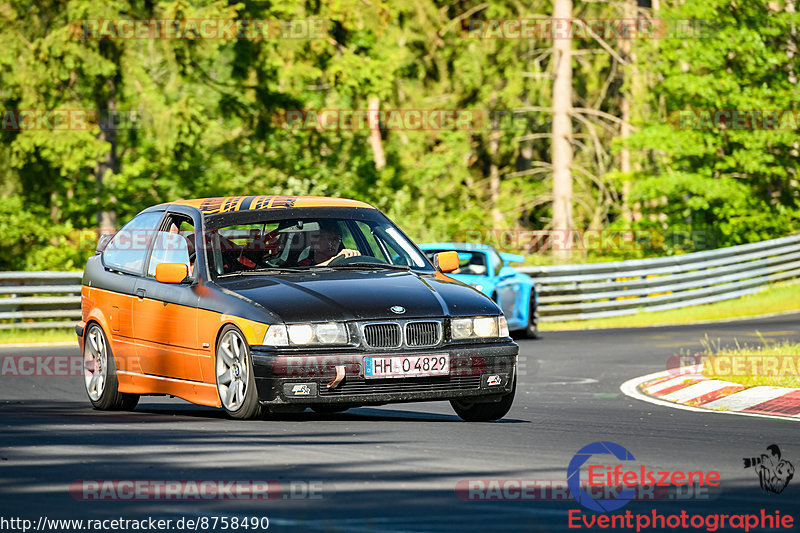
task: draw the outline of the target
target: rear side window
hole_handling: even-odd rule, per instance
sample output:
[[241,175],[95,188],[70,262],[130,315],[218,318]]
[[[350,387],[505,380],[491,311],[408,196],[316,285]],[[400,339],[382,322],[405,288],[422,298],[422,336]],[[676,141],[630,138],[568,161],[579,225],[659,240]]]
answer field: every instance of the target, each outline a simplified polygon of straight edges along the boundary
[[143,273],[146,256],[150,243],[157,231],[163,212],[147,212],[137,216],[116,233],[103,252],[103,264],[108,268],[128,273],[140,275]]

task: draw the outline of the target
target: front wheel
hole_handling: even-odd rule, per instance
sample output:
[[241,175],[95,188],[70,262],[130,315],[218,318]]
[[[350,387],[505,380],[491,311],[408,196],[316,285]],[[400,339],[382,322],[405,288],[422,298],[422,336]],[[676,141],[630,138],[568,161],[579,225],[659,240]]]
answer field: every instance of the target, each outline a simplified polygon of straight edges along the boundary
[[87,329],[84,339],[84,382],[86,391],[93,406],[99,410],[133,410],[139,401],[139,395],[119,392],[116,365],[108,341],[101,327],[94,322]]
[[227,325],[221,332],[216,350],[216,381],[221,404],[227,415],[236,419],[250,419],[258,417],[262,411],[258,399],[249,347],[243,336],[235,326]]
[[514,400],[516,388],[516,376],[511,391],[505,395],[497,402],[480,403],[461,400],[452,400],[451,404],[454,410],[459,417],[468,422],[486,422],[500,419],[506,415],[510,410]]

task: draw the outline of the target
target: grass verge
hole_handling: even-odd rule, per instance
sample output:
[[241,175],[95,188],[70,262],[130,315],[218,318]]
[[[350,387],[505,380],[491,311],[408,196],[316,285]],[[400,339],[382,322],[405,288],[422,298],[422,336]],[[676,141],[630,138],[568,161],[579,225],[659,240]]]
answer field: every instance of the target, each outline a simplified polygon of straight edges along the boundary
[[0,330],[0,344],[37,343],[75,342],[77,346],[77,338],[74,328],[50,328],[37,330],[23,329],[7,329]]
[[686,324],[705,321],[721,320],[800,310],[800,282],[775,284],[761,292],[726,301],[674,310],[651,312],[642,311],[636,314],[627,316],[577,321],[551,322],[539,322],[539,331],[554,331],[629,327],[643,327],[663,325]]
[[709,378],[733,382],[747,386],[774,386],[800,388],[800,369],[798,365],[800,361],[800,343],[785,342],[751,348],[747,346],[731,349],[719,349],[713,351],[714,355],[704,361],[703,375]]

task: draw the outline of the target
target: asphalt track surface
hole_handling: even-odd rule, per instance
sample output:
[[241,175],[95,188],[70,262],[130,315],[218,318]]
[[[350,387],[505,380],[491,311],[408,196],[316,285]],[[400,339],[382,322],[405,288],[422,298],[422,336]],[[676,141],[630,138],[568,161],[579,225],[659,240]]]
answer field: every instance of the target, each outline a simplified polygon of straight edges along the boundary
[[[592,516],[575,501],[462,501],[454,490],[460,480],[491,479],[565,480],[568,463],[580,448],[594,441],[611,441],[626,447],[639,463],[656,470],[719,471],[723,483],[703,498],[632,501],[620,511],[699,514],[718,513],[790,513],[800,520],[800,471],[782,494],[763,493],[753,470],[743,468],[742,457],[759,457],[771,443],[780,444],[784,457],[800,469],[800,424],[781,420],[689,412],[645,403],[620,394],[619,385],[628,379],[665,369],[668,357],[683,352],[700,352],[703,338],[725,345],[784,339],[800,340],[800,314],[748,321],[662,328],[546,333],[538,340],[519,339],[521,370],[515,406],[502,422],[465,424],[456,417],[447,403],[425,403],[355,409],[340,415],[302,414],[248,422],[227,420],[220,411],[165,397],[143,398],[134,413],[93,411],[78,377],[0,376],[0,518],[39,518],[106,519],[250,517],[269,517],[271,530],[367,532],[440,531],[568,531],[568,511],[577,509]],[[69,495],[70,484],[79,480],[276,480],[285,487],[294,486],[294,497],[262,501],[86,501]],[[0,355],[79,355],[76,347],[2,348]],[[302,498],[305,488],[315,491],[315,498]]]

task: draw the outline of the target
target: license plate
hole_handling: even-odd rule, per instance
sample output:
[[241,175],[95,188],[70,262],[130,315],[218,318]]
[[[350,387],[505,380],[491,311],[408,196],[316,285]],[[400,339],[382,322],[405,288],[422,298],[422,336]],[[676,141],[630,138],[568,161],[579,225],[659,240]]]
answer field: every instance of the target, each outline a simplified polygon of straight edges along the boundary
[[406,377],[437,376],[448,375],[450,367],[449,355],[422,355],[418,356],[377,356],[364,358],[364,378],[383,378]]

